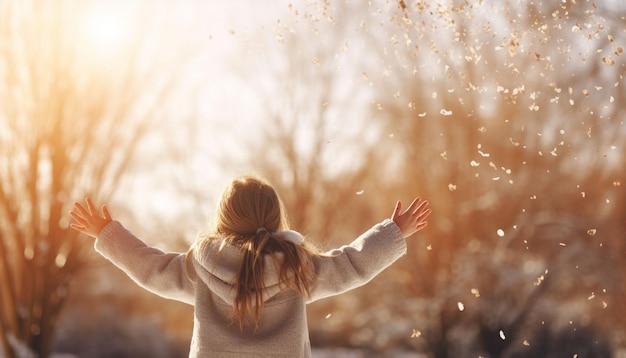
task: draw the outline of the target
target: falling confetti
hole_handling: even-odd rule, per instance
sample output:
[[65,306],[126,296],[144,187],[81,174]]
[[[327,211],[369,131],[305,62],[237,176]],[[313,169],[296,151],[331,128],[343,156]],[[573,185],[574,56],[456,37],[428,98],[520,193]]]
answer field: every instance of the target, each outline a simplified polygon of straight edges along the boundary
[[[597,22],[584,16],[584,0],[532,1],[520,9],[489,1],[432,2],[399,0],[392,6],[396,12],[403,10],[394,26],[387,28],[383,22],[395,15],[376,8],[375,2],[367,3],[365,12],[350,14],[348,28],[369,32],[368,36],[380,41],[372,52],[367,40],[361,42],[337,32],[314,31],[323,35],[291,50],[302,55],[308,71],[320,71],[341,63],[350,68],[329,82],[340,84],[350,100],[340,104],[349,113],[348,102],[358,100],[364,81],[373,82],[371,109],[386,120],[388,115],[398,136],[388,135],[394,145],[407,143],[412,152],[399,155],[411,168],[423,166],[425,181],[438,182],[441,196],[443,211],[462,218],[461,222],[443,223],[439,229],[447,235],[445,224],[457,230],[468,230],[466,237],[493,237],[493,227],[471,223],[475,213],[495,213],[496,233],[499,238],[528,233],[525,218],[554,203],[560,208],[570,209],[568,205],[589,208],[589,212],[606,211],[623,202],[622,197],[611,197],[615,204],[596,209],[598,193],[585,176],[586,164],[599,162],[591,151],[584,153],[582,148],[596,148],[598,139],[607,137],[603,123],[611,127],[622,118],[608,114],[623,105],[623,78],[613,75],[623,73],[623,25],[612,35],[596,26],[607,26],[608,21]],[[570,246],[562,250],[566,243],[550,240],[551,250],[566,254],[586,244],[595,245],[612,231],[602,226],[599,234],[589,226],[583,228],[592,239],[566,241]],[[522,240],[527,248],[534,245],[533,253],[497,240],[516,259],[524,260],[531,255],[541,256],[545,245],[534,239]],[[322,115],[337,113],[336,99],[343,100],[343,92],[333,92],[325,96],[331,103]],[[321,76],[306,88],[306,100],[318,104],[314,91],[318,83],[335,77]],[[519,219],[504,212],[518,212],[525,205],[530,213],[519,217],[520,231],[511,232],[510,221]],[[493,294],[493,287],[482,277],[469,284],[482,286],[484,296]],[[407,56],[401,67],[388,69],[369,67],[368,63],[394,66],[399,56]],[[326,8],[313,22],[333,21],[331,11]],[[592,74],[590,69],[602,74],[592,79],[613,78],[610,82],[584,82]],[[447,255],[457,255],[455,249],[439,243],[438,250]],[[588,299],[598,306],[604,295],[587,292]],[[528,286],[540,272],[525,270],[526,282]],[[479,301],[468,296],[463,298],[470,312]],[[602,178],[615,178],[604,171],[605,167],[593,164]],[[333,52],[324,52],[313,46],[323,36],[325,48]],[[507,182],[513,184],[511,172],[515,173],[516,187],[499,188]],[[373,25],[369,16],[378,11],[380,22]],[[620,141],[616,156],[621,162],[624,146]],[[352,196],[364,196],[364,188],[351,191]],[[481,19],[474,11],[482,7],[487,16]],[[581,188],[570,190],[573,180],[580,180]],[[559,190],[568,191],[567,200],[560,201]],[[623,123],[611,137],[619,138],[624,128]],[[469,290],[476,299],[481,296],[477,287]],[[540,286],[547,275],[547,271],[534,282]],[[282,42],[288,43],[289,34],[276,36]],[[387,86],[387,97],[374,91]],[[422,332],[413,328],[411,338],[420,337]],[[353,60],[347,56],[356,51],[361,58]],[[458,310],[464,313],[464,302],[457,301]],[[447,126],[433,133],[429,132],[434,126]],[[352,87],[351,74],[357,79],[357,85]],[[485,244],[480,252],[492,253]],[[520,342],[512,330],[511,341]],[[406,29],[406,34],[393,32],[399,28]],[[613,181],[613,192],[622,183]],[[239,32],[235,39],[245,37],[245,32]],[[301,79],[299,67],[293,77]],[[505,341],[505,334],[501,329],[498,336]],[[303,111],[302,122],[306,122],[307,113]],[[541,11],[554,7],[554,13]],[[419,78],[427,78],[426,87]],[[385,82],[376,86],[382,76]],[[536,190],[540,198],[529,192]],[[290,4],[289,11],[298,11]],[[462,240],[457,247],[466,247]]]
[[544,281],[545,277],[546,276],[542,275],[538,277],[534,284],[535,286],[539,286]]

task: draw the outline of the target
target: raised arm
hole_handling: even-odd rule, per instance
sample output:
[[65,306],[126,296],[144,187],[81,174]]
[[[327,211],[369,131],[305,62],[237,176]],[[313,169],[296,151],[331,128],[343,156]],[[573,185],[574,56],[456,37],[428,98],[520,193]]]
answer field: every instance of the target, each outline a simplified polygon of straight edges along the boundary
[[401,202],[396,203],[391,219],[387,219],[368,230],[351,243],[313,258],[317,281],[312,285],[310,301],[313,301],[342,293],[365,284],[406,253],[406,238],[427,226],[426,219],[431,212],[426,201],[416,198],[405,211],[401,213]]
[[186,254],[176,253],[165,253],[160,250],[148,246],[123,227],[119,222],[112,220],[106,206],[102,206],[102,214],[100,214],[90,199],[86,199],[86,207],[76,202],[70,216],[76,221],[69,226],[96,239],[94,249],[122,270],[138,284],[149,291],[166,298],[178,300],[190,304],[194,304],[194,293],[193,284],[190,279],[191,273],[186,272],[187,266],[185,262]]

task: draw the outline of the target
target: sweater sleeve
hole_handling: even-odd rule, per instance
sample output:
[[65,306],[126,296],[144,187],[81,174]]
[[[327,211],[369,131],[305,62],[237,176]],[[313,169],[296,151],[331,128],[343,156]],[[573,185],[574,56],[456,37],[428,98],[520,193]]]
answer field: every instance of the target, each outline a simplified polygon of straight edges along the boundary
[[123,271],[139,285],[149,291],[165,298],[181,301],[193,305],[194,301],[194,289],[192,281],[188,275],[186,261],[186,254],[178,253],[165,253],[155,248],[148,246],[126,229],[118,221],[112,221],[103,228],[96,239],[94,244],[95,250]]
[[391,219],[387,219],[365,232],[349,245],[343,246],[316,257],[313,260],[316,276],[316,280],[311,288],[309,302],[312,302],[327,297],[339,294],[366,284],[382,271],[406,253],[406,242],[398,226]]

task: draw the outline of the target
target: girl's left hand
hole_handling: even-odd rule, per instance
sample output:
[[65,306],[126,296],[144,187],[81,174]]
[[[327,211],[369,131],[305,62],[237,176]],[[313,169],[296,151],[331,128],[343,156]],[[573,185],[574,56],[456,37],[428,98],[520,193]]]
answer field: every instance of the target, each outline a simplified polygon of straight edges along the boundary
[[424,200],[417,196],[405,211],[401,213],[401,202],[397,202],[392,215],[391,219],[397,224],[403,235],[406,238],[423,229],[428,223],[425,219],[430,215],[431,211],[428,201]]
[[74,209],[69,212],[70,215],[76,222],[70,224],[71,228],[96,238],[102,229],[112,220],[107,208],[105,204],[102,207],[102,215],[98,212],[91,199],[87,198],[86,201],[87,208],[83,207],[80,203],[76,202],[74,204]]

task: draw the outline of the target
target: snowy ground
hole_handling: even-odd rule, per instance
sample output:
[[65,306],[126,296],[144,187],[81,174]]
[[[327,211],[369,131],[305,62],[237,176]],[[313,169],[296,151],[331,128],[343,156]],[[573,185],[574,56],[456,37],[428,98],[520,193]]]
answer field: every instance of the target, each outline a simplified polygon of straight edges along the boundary
[[[401,352],[403,351],[390,352],[384,355],[368,353],[368,352],[356,349],[340,348],[314,348],[312,351],[312,357],[315,358],[390,358],[427,358],[427,355],[413,352]],[[25,347],[21,346],[16,346],[17,350],[18,358],[37,358],[36,355]],[[57,353],[53,353],[49,358],[81,358],[73,354]],[[626,350],[620,350],[616,352],[615,358],[626,358]],[[0,358],[4,358],[1,352],[0,353]]]
[[427,355],[420,354],[413,352],[393,352],[383,355],[383,356],[375,354],[369,354],[363,351],[354,349],[332,348],[318,348],[312,350],[312,358],[334,358],[338,357],[345,358],[383,358],[387,357],[400,358],[427,358]]
[[[312,357],[315,358],[382,358],[390,357],[397,358],[425,358],[428,356],[410,352],[398,352],[390,353],[384,356],[368,354],[365,352],[358,350],[350,349],[331,348],[327,349],[314,349],[312,352]],[[56,353],[50,356],[52,358],[78,358],[80,357],[70,354]],[[626,358],[626,350],[618,351],[615,358]],[[19,358],[35,358],[35,355],[26,354],[26,355]],[[0,352],[0,358],[2,358],[2,354]]]
[[[428,356],[407,352],[394,352],[384,356],[369,354],[364,351],[353,349],[329,348],[327,349],[313,349],[312,354],[312,358],[383,358],[387,357],[402,358],[425,358]],[[73,354],[57,353],[53,353],[49,358],[81,358]],[[36,358],[36,356],[31,352],[22,349],[18,354],[18,358]],[[3,358],[3,356],[0,351],[0,358]]]

